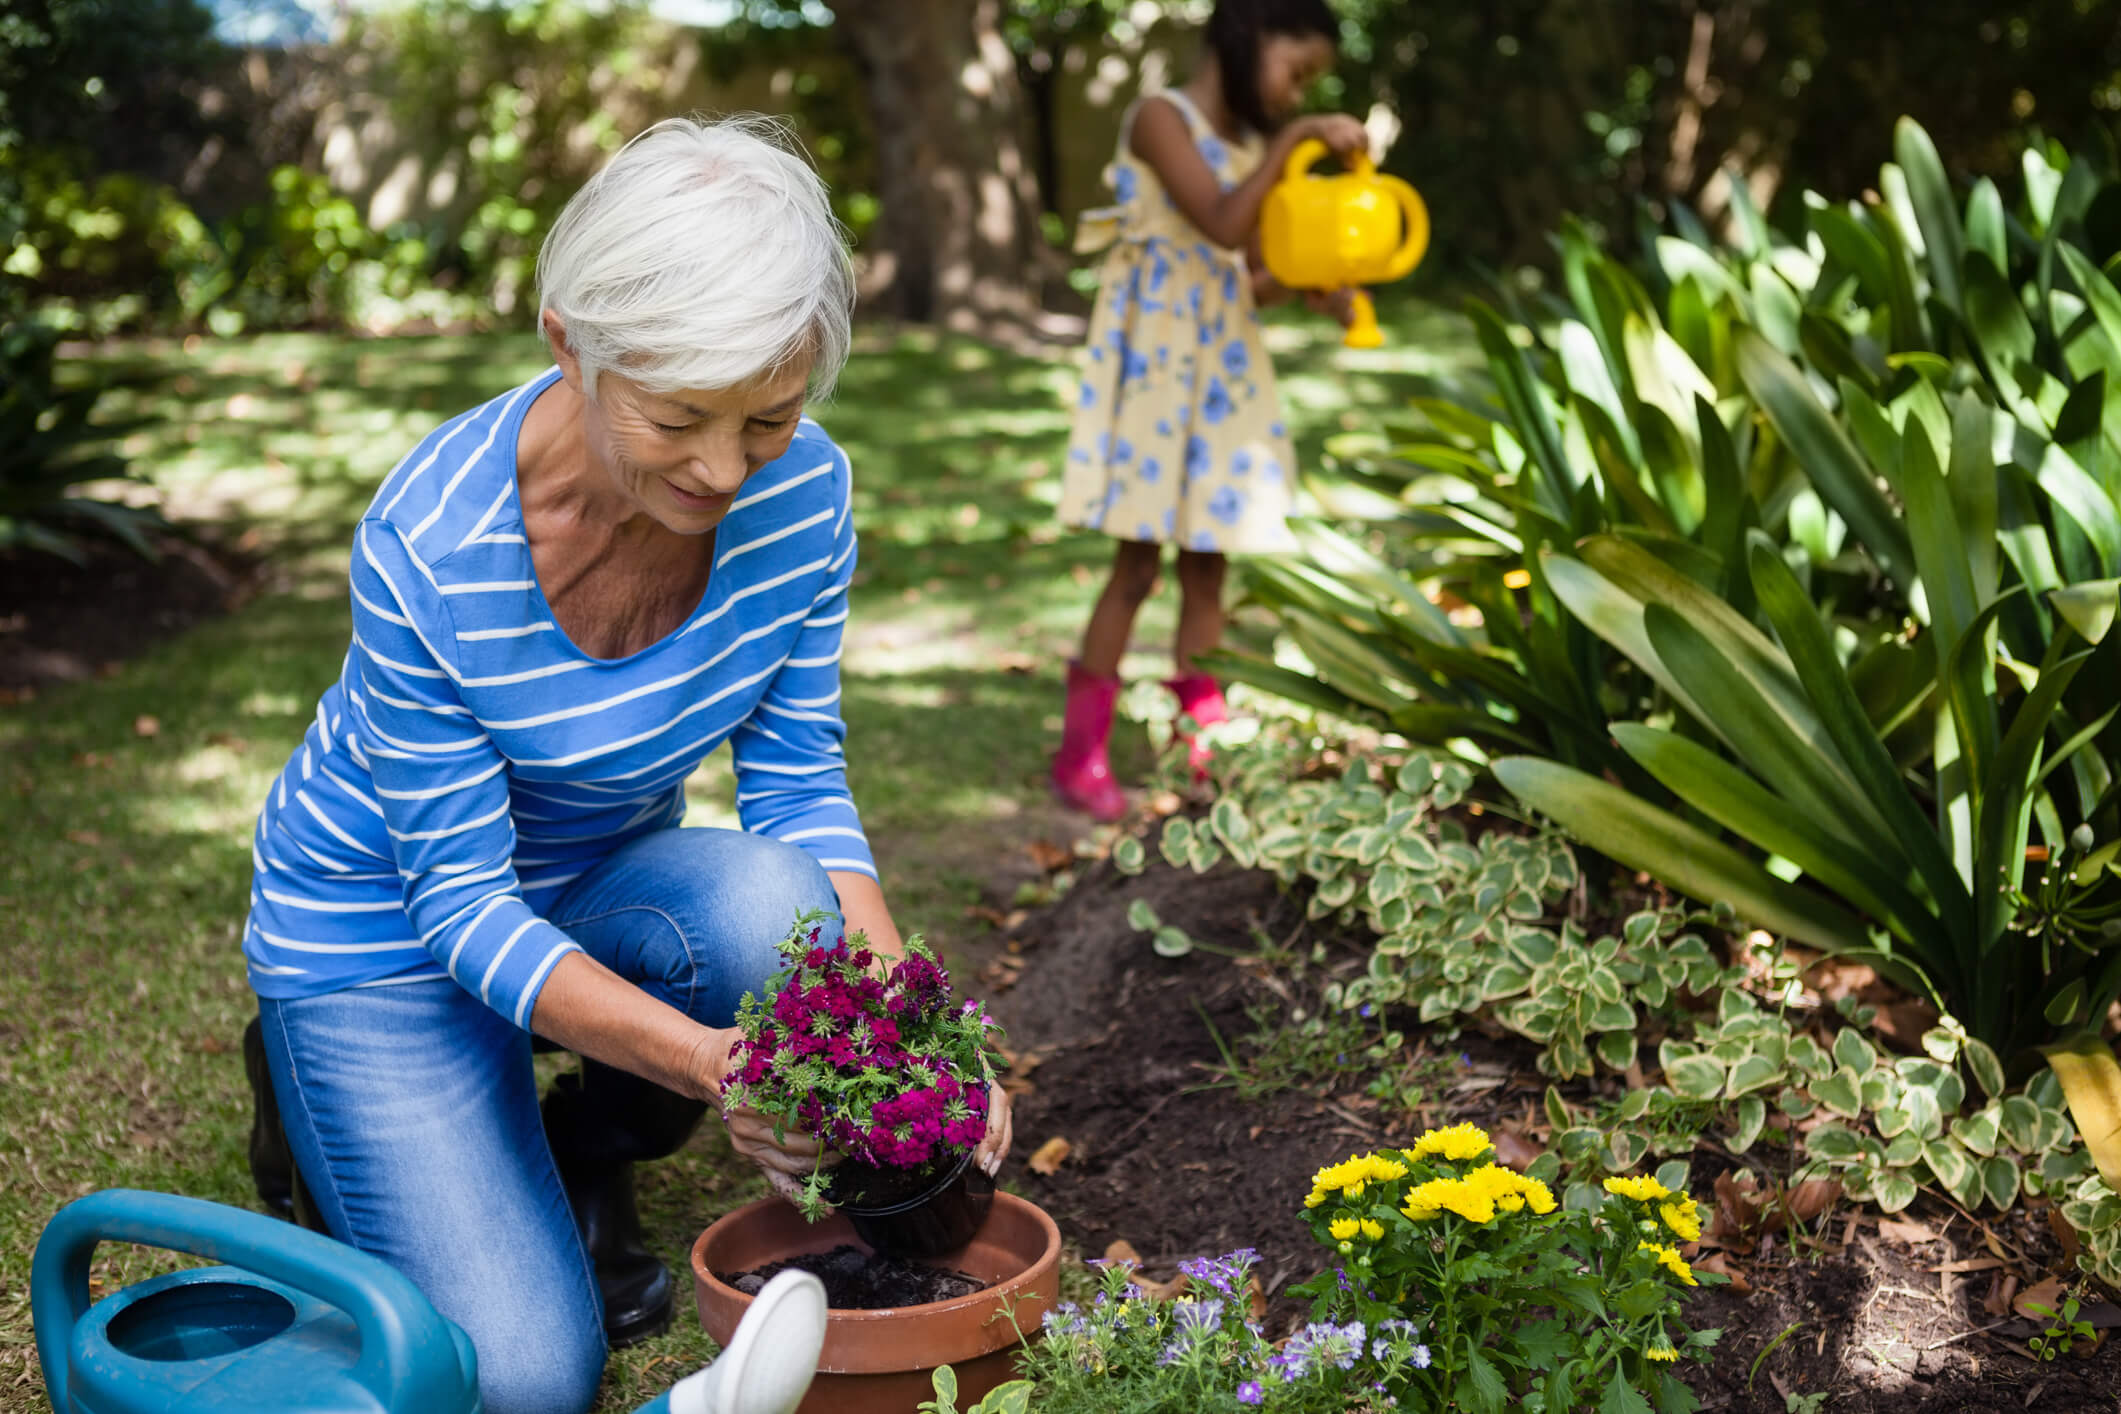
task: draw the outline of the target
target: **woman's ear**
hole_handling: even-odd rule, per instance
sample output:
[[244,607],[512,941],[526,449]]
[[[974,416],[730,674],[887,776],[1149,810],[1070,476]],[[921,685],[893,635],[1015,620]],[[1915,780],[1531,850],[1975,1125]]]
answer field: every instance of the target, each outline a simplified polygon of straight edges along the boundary
[[563,318],[554,311],[547,308],[540,315],[540,328],[555,361],[562,370],[563,380],[576,394],[584,394],[579,360],[571,347]]

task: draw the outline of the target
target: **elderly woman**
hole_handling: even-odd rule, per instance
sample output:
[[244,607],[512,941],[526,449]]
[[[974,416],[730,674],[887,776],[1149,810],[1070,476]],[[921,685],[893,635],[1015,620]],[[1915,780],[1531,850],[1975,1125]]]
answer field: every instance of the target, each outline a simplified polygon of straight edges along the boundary
[[[668,1270],[640,1247],[629,1168],[677,1149],[723,1090],[738,1000],[778,968],[774,945],[802,909],[832,907],[889,955],[899,943],[846,781],[838,665],[856,552],[848,459],[803,409],[833,383],[849,348],[850,265],[821,183],[770,123],[670,121],[636,138],[568,204],[540,254],[541,328],[558,366],[436,428],[391,471],[357,529],[351,560],[351,651],[259,816],[245,956],[259,1002],[265,1066],[298,1172],[330,1233],[401,1268],[474,1341],[488,1414],[578,1414],[593,1403],[608,1346],[661,1329],[672,1306]],[[681,829],[687,776],[724,740],[731,744],[742,830]],[[724,1114],[735,1149],[783,1183],[819,1162],[813,1146],[744,1111]],[[532,1066],[533,1034],[584,1058],[540,1103]],[[997,1085],[979,1161],[992,1173],[1009,1144],[1008,1106]]]

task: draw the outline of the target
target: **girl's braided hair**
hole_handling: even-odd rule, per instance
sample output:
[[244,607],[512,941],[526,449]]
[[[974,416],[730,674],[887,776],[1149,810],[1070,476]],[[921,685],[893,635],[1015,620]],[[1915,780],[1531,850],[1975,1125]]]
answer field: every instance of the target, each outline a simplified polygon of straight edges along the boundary
[[1248,129],[1261,134],[1273,132],[1276,124],[1267,112],[1259,90],[1259,51],[1268,35],[1299,37],[1320,34],[1337,46],[1340,34],[1338,21],[1325,0],[1219,0],[1205,30],[1205,42],[1216,59],[1222,76],[1225,98],[1233,112]]

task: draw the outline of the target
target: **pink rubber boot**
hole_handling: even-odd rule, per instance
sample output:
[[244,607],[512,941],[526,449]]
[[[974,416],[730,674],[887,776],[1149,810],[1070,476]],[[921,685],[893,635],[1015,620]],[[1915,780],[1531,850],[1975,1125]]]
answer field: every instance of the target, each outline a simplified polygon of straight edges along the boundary
[[1106,822],[1120,819],[1127,811],[1125,796],[1111,774],[1107,747],[1120,680],[1115,676],[1097,676],[1072,660],[1069,665],[1063,740],[1052,764],[1051,779],[1062,802]]
[[[1195,723],[1203,728],[1229,720],[1227,706],[1218,683],[1210,675],[1195,673],[1168,680],[1165,684],[1177,697],[1182,714],[1192,717]],[[1189,764],[1193,767],[1196,781],[1206,779],[1206,765],[1212,754],[1205,740],[1198,736],[1182,736],[1189,749]]]

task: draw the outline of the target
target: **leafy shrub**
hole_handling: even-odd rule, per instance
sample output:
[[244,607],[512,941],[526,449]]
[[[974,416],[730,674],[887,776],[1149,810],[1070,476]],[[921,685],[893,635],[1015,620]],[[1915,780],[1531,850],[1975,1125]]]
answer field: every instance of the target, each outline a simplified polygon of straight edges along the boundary
[[110,385],[94,383],[62,390],[55,375],[58,332],[38,324],[21,324],[0,332],[0,552],[22,547],[78,562],[84,559],[82,536],[115,538],[151,560],[159,554],[149,536],[164,523],[154,512],[68,492],[81,483],[132,476],[125,458],[106,447],[139,423],[93,423],[94,408]]

